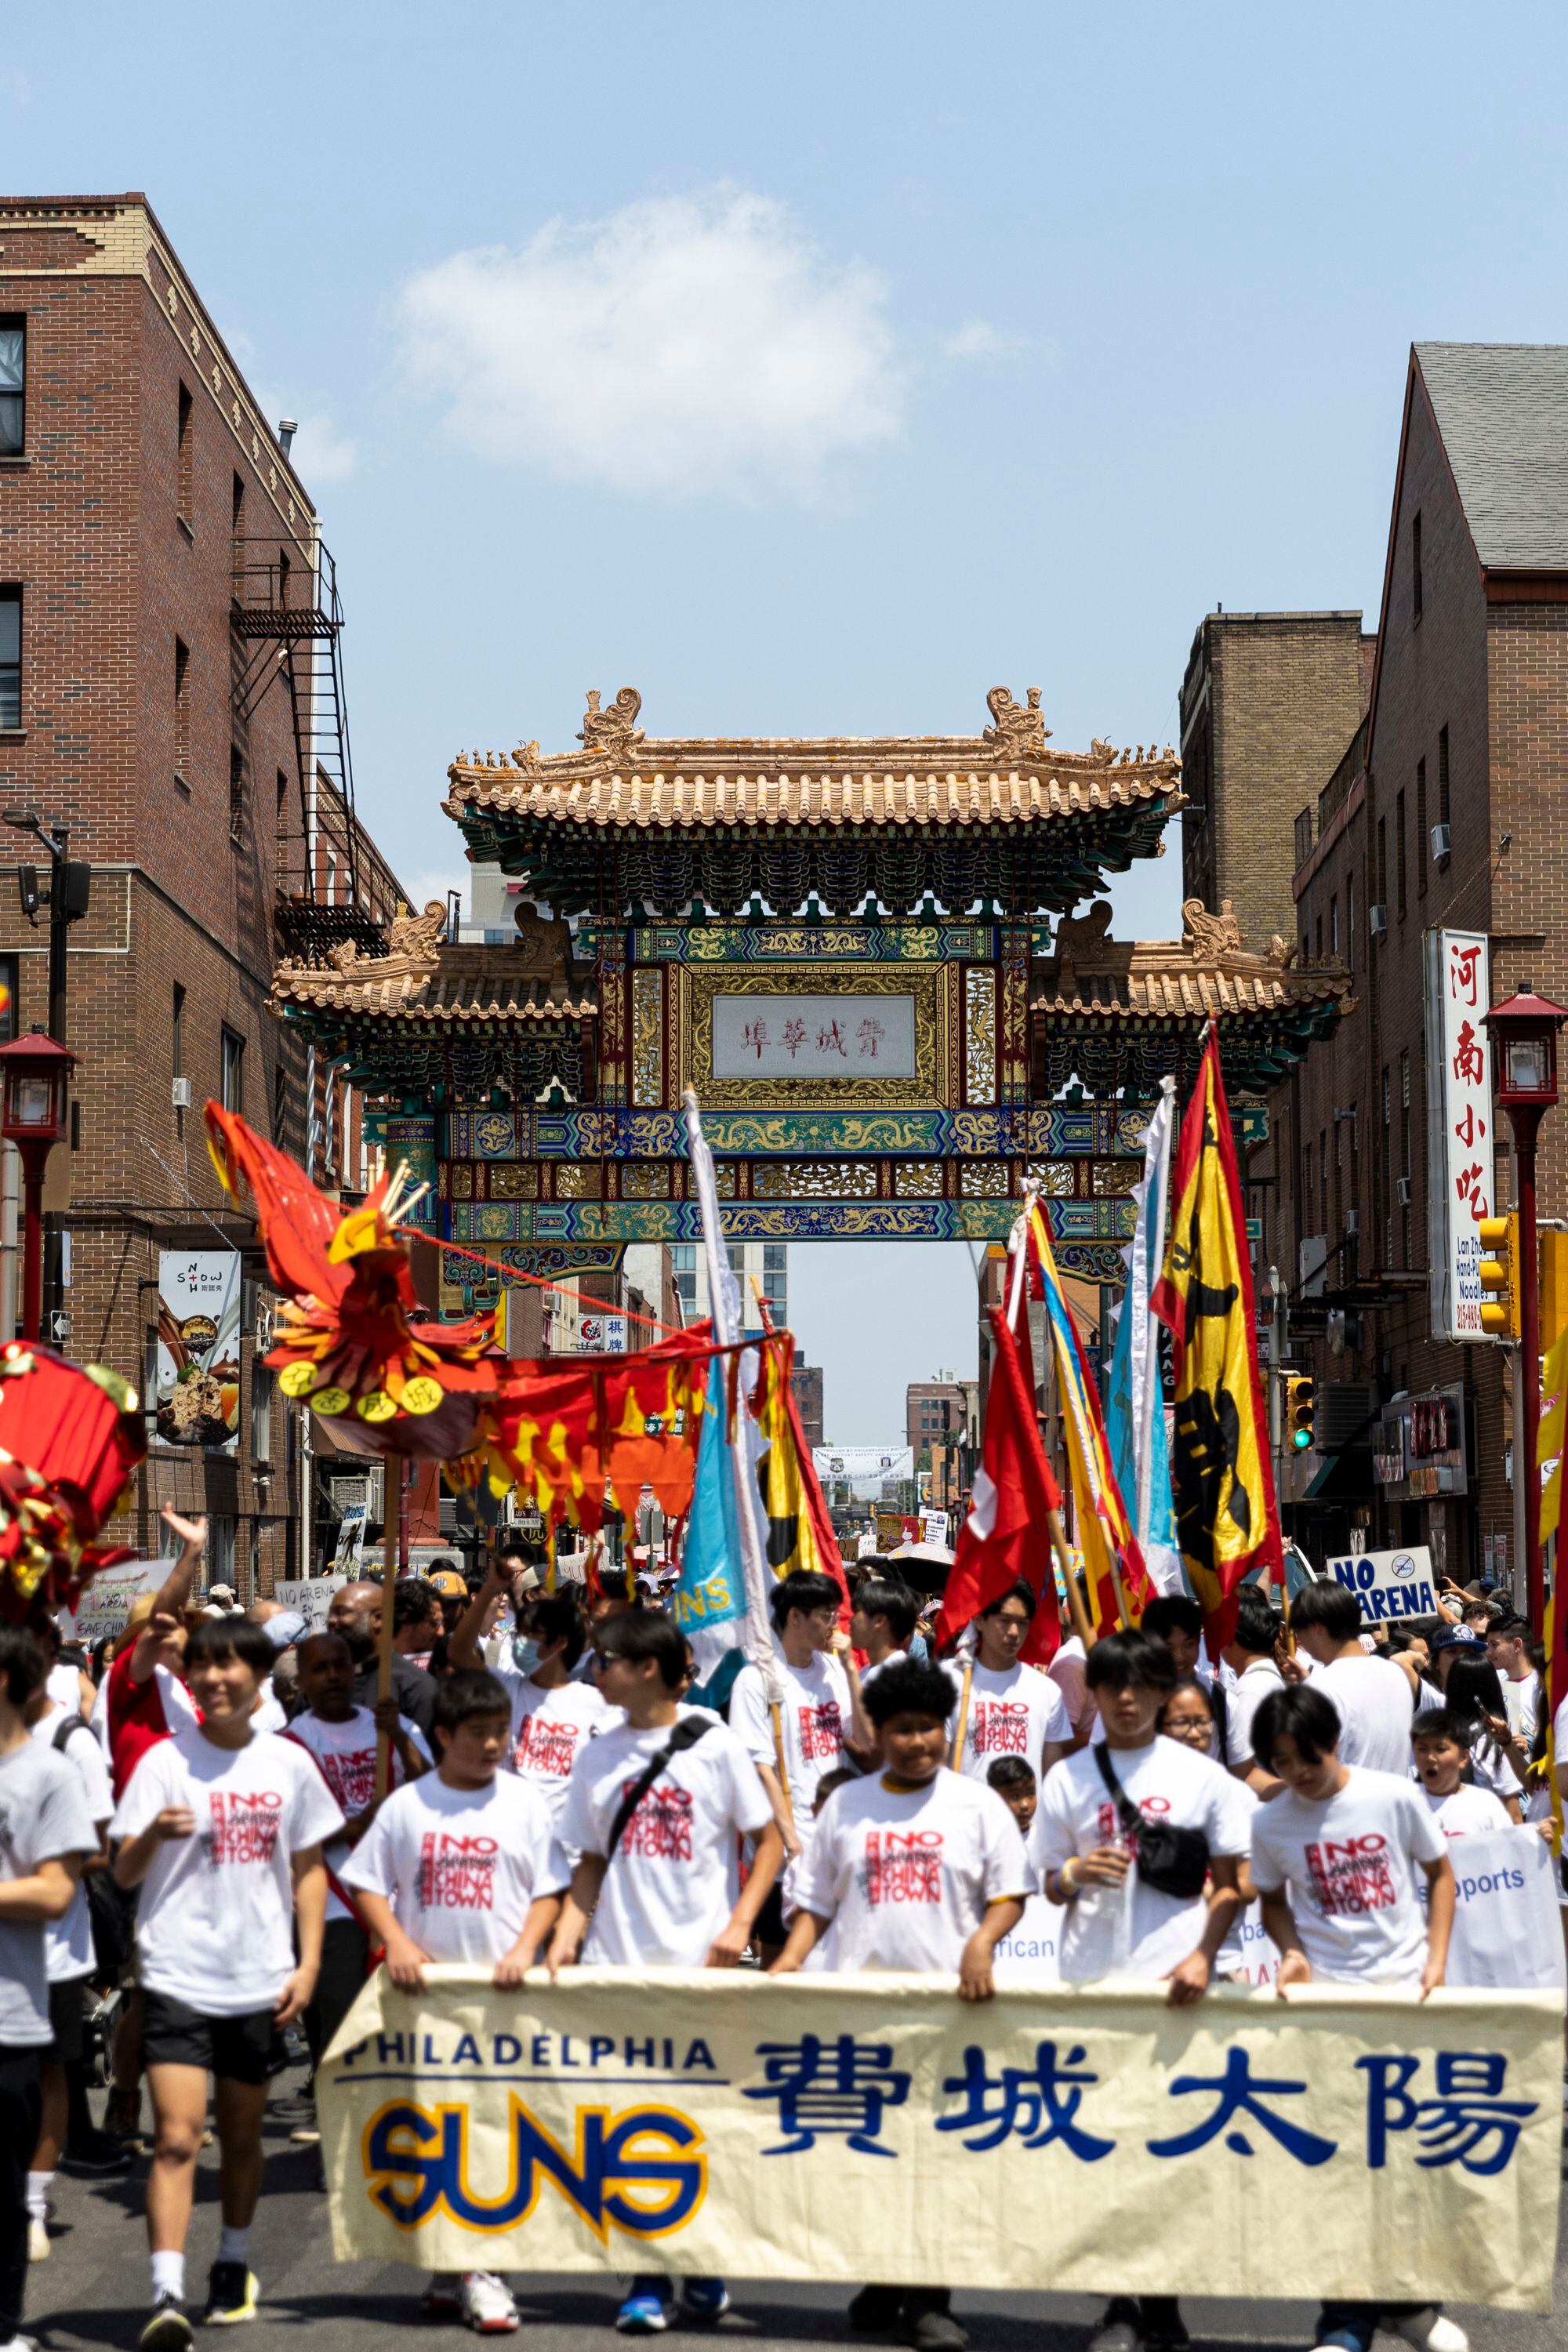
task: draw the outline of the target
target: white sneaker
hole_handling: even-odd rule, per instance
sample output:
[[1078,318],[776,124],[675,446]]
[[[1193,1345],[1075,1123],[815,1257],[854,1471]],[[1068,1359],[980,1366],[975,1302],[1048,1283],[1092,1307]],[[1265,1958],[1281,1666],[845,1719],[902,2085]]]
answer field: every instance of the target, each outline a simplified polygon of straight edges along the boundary
[[1417,2352],[1469,2352],[1468,2338],[1464,2329],[1435,2307],[1428,2307],[1404,2318],[1384,2323]]
[[27,2261],[30,2265],[47,2261],[52,2253],[47,2222],[30,2217],[28,2224],[27,2245]]
[[485,2334],[514,2332],[519,2326],[519,2317],[513,2299],[503,2280],[492,2273],[477,2271],[463,2274],[459,2290],[458,2309],[464,2323],[475,2332]]

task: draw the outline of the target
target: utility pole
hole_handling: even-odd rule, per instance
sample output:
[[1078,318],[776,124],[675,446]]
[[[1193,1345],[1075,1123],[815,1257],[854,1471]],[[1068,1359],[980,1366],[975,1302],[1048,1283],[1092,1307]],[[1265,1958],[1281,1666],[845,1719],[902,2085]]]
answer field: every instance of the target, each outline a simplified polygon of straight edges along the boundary
[[1286,1301],[1285,1286],[1277,1265],[1270,1265],[1266,1280],[1271,1304],[1268,1339],[1268,1396],[1269,1442],[1273,1460],[1276,1499],[1282,1523],[1285,1507],[1284,1487],[1285,1465],[1282,1363],[1285,1338]]

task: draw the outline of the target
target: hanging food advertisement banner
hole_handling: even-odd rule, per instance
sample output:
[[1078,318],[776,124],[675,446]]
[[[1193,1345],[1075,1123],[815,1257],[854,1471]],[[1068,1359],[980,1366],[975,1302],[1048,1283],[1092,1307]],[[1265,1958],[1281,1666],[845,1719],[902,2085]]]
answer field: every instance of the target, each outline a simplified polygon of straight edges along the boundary
[[239,1420],[241,1260],[237,1251],[160,1252],[157,1312],[156,1421],[159,1437],[165,1444],[232,1450],[237,1444]]
[[1428,1065],[1429,1174],[1428,1233],[1433,1337],[1442,1340],[1472,1341],[1489,1338],[1481,1324],[1479,1222],[1493,1213],[1494,1177],[1490,1043],[1484,1019],[1489,1004],[1489,935],[1435,929],[1426,935],[1426,1027]]

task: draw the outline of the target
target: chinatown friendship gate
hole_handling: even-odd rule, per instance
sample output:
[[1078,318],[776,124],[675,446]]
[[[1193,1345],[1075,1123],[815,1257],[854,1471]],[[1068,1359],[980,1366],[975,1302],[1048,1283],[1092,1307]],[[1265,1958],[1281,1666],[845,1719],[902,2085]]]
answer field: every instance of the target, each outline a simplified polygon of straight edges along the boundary
[[[1039,1183],[1061,1272],[1119,1288],[1142,1168],[1141,1131],[1164,1074],[1189,1088],[1211,1018],[1237,1126],[1261,1131],[1261,1095],[1346,1009],[1350,976],[1339,963],[1305,963],[1278,938],[1253,952],[1230,914],[1186,902],[1181,940],[1122,944],[1111,939],[1104,878],[1163,850],[1163,826],[1183,803],[1178,759],[1167,749],[1057,751],[1034,689],[987,694],[992,723],[971,737],[689,740],[646,735],[629,687],[605,708],[593,691],[575,750],[475,753],[450,765],[445,812],[461,829],[469,858],[519,878],[515,939],[486,945],[447,941],[443,904],[335,941],[321,925],[318,960],[279,965],[272,1002],[300,1039],[379,1104],[387,1155],[432,1185],[421,1214],[432,1237],[535,1277],[614,1271],[626,1244],[700,1239],[679,1105],[693,1087],[715,1157],[725,1234],[730,1240],[1006,1239],[1026,1176]],[[441,1308],[453,1314],[492,1305],[504,1277],[453,1247],[441,1250]]]

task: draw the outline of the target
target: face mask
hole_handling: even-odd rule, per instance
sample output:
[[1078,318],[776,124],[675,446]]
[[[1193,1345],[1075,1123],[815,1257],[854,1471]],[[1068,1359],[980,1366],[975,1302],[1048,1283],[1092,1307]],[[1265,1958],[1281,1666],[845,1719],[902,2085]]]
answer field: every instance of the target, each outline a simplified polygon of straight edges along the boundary
[[512,1653],[515,1664],[520,1673],[527,1676],[533,1672],[540,1661],[541,1646],[537,1639],[514,1636],[512,1643]]

